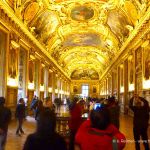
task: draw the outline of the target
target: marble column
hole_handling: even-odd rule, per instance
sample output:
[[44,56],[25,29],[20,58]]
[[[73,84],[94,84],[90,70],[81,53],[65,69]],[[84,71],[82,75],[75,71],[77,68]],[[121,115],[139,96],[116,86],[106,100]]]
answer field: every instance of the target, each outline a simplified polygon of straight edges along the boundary
[[48,79],[49,71],[48,67],[45,67],[44,70],[44,97],[48,97]]
[[34,82],[35,88],[34,95],[35,95],[39,97],[40,95],[40,61],[39,60],[35,60],[35,70],[34,68],[35,72],[34,77]]
[[66,79],[64,82],[64,93],[65,99],[67,97],[66,94]]
[[58,94],[58,98],[60,98],[60,77],[58,75],[57,80],[57,88]]
[[124,112],[125,114],[127,110],[125,109],[127,108],[129,103],[128,100],[128,62],[126,59],[124,62]]
[[63,81],[64,80],[60,79],[60,89],[61,93],[60,94],[60,98],[63,99],[63,92],[62,94],[63,88]]
[[56,84],[56,76],[55,72],[52,72],[52,100],[54,103],[55,95],[55,90],[56,86],[55,88]]
[[117,81],[117,98],[119,102],[120,100],[120,67],[118,65],[117,70],[117,79],[116,77]]
[[0,96],[4,96],[4,97],[6,96],[6,92],[7,78],[7,67],[5,67],[9,65],[7,65],[8,61],[7,59],[8,51],[8,46],[9,36],[5,33],[0,30],[0,69],[1,67],[0,72]]

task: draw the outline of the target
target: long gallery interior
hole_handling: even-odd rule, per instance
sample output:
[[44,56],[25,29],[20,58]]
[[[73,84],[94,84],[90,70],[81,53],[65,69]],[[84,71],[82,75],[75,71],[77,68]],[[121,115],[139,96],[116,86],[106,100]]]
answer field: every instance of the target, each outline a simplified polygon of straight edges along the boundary
[[[66,99],[71,99],[76,96],[85,100],[89,98],[97,99],[106,98],[113,96],[117,99],[120,107],[120,129],[126,136],[127,142],[125,150],[134,150],[133,133],[132,129],[133,125],[133,114],[128,105],[131,98],[135,92],[146,99],[150,103],[150,0],[0,0],[0,96],[4,96],[7,99],[5,105],[10,108],[13,115],[9,128],[6,146],[6,150],[21,150],[27,135],[33,132],[35,129],[36,122],[33,117],[30,108],[30,104],[34,95],[38,96],[41,100],[49,96],[53,103],[56,98],[60,98],[63,104],[66,103]],[[26,102],[28,114],[24,124],[24,129],[26,134],[20,137],[16,137],[15,132],[17,123],[14,117],[17,101],[22,97]],[[67,105],[61,105],[61,115],[65,117],[68,113]],[[150,139],[150,128],[148,132]]]

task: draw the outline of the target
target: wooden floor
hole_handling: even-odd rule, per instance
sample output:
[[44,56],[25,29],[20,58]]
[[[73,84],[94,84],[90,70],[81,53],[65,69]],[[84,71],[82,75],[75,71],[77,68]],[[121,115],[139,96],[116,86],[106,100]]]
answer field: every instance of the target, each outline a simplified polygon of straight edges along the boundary
[[[6,150],[22,150],[23,145],[26,138],[28,134],[33,133],[36,128],[36,123],[34,119],[35,118],[29,117],[28,116],[24,123],[23,128],[25,132],[25,134],[20,137],[15,135],[17,123],[15,120],[11,122],[10,126],[9,127],[7,142],[6,146]],[[135,150],[134,145],[134,143],[132,131],[132,117],[123,115],[121,115],[120,118],[120,130],[125,134],[127,143],[125,148],[123,149],[126,150]],[[149,132],[148,130],[149,136],[149,140],[150,139],[150,127],[149,126]],[[144,150],[142,143],[141,145],[141,150]],[[150,140],[149,141],[149,145],[150,144]],[[65,111],[64,109],[63,111]]]

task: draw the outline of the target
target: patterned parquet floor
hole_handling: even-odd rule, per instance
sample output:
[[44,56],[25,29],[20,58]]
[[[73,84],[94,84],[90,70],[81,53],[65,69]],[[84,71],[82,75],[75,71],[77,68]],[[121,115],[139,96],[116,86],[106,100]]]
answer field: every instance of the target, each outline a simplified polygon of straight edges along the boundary
[[[5,150],[22,150],[22,148],[28,134],[33,133],[36,128],[36,122],[33,117],[28,116],[25,121],[23,127],[25,134],[20,137],[15,134],[17,124],[16,120],[14,120],[10,123],[8,133],[7,142]],[[125,134],[127,142],[126,147],[125,146],[124,150],[135,150],[134,145],[134,143],[132,131],[132,117],[124,115],[121,115],[120,118],[120,130]],[[150,126],[148,131],[149,137],[149,145],[150,143]],[[144,150],[142,143],[141,145],[141,150]],[[65,111],[64,109],[63,111]]]

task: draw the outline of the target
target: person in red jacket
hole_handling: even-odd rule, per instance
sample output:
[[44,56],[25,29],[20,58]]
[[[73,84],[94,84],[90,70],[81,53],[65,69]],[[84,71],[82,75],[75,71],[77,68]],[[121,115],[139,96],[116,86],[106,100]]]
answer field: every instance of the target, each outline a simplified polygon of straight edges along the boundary
[[108,109],[104,108],[97,107],[96,110],[92,110],[90,114],[90,118],[84,122],[83,122],[78,131],[75,137],[75,149],[76,150],[76,148],[82,150],[122,150],[125,146],[125,137],[114,125],[110,123],[110,119]]
[[80,104],[76,103],[78,102],[78,98],[76,96],[73,101],[70,105],[69,110],[70,114],[69,125],[70,133],[70,137],[69,150],[74,150],[74,141],[75,135],[82,122],[82,110]]

